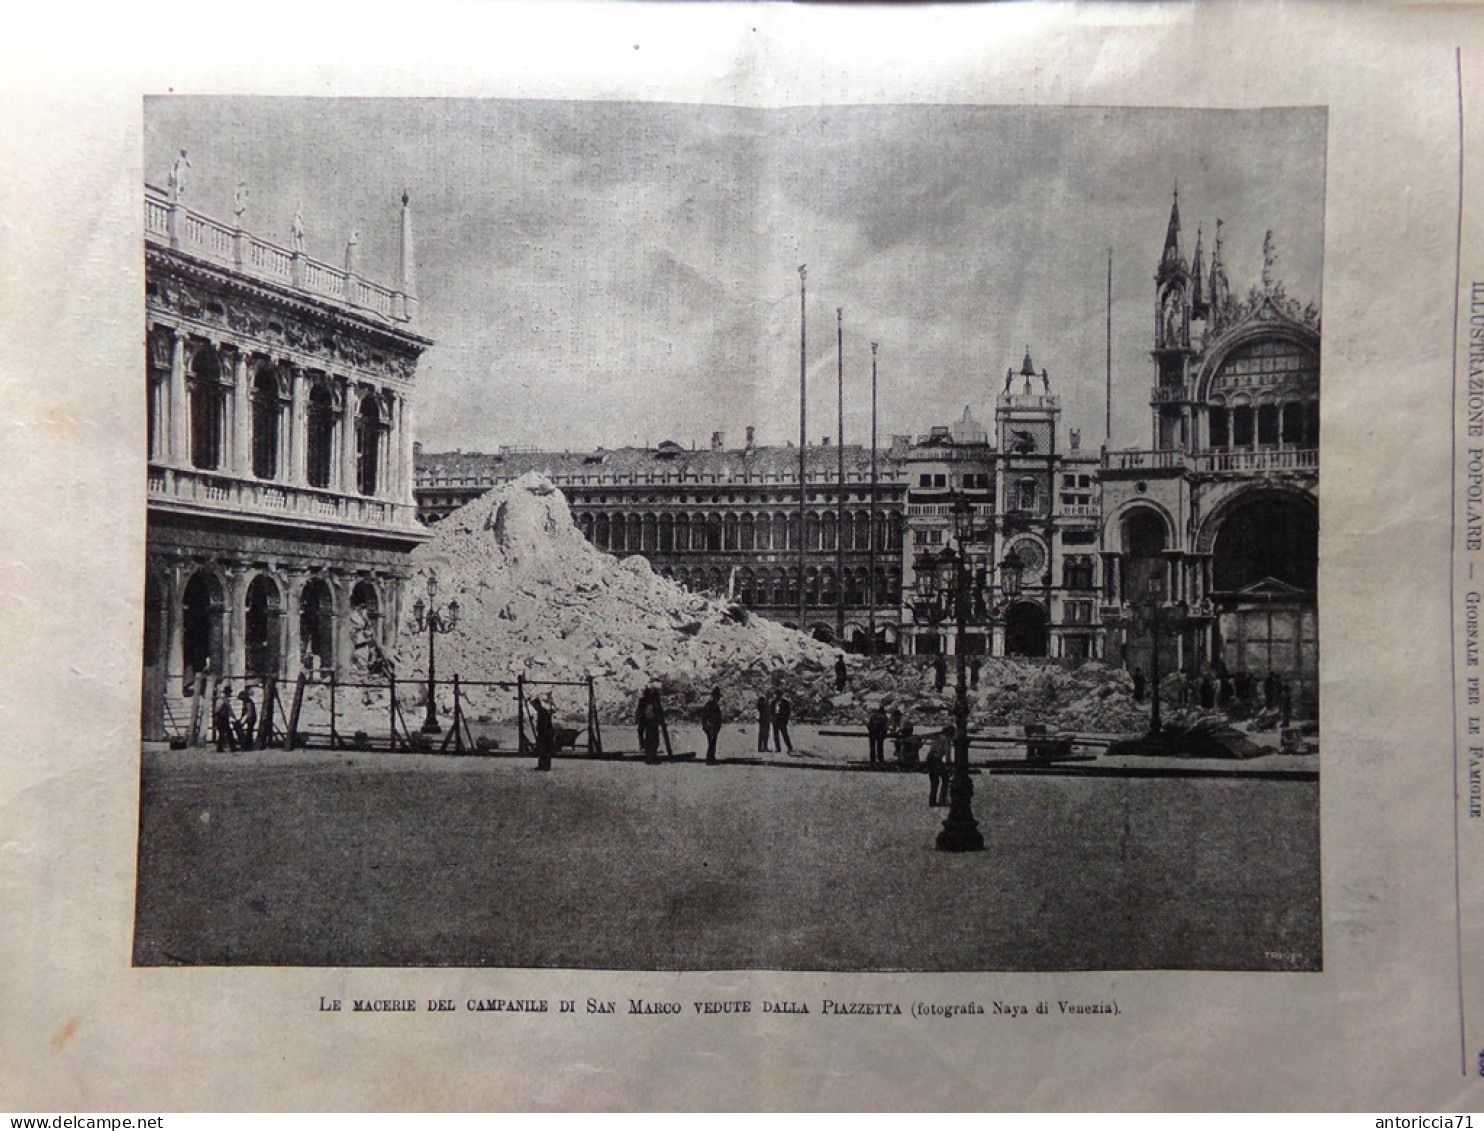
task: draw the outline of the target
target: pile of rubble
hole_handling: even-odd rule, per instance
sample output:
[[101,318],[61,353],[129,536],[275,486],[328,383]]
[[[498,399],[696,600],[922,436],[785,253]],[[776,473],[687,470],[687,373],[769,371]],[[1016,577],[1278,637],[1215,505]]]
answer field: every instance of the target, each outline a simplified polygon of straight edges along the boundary
[[[825,671],[834,661],[834,649],[717,599],[692,593],[655,574],[642,556],[619,560],[594,548],[575,526],[565,497],[542,475],[532,472],[462,507],[436,527],[432,538],[412,554],[414,576],[407,589],[409,597],[424,592],[428,576],[437,575],[439,604],[459,602],[457,629],[437,640],[439,677],[458,675],[465,680],[594,680],[600,714],[607,719],[627,719],[639,691],[654,682],[672,696],[671,711],[704,698],[711,686],[761,688],[808,673]],[[402,634],[394,657],[399,678],[414,678],[426,672],[426,637]]]
[[[1132,680],[1125,671],[1093,662],[1072,666],[1049,660],[980,656],[977,686],[968,690],[972,726],[1018,728],[1028,723],[1042,723],[1052,730],[1111,733],[1135,732],[1148,725],[1148,704],[1134,701]],[[900,709],[921,721],[948,721],[955,703],[956,661],[947,658],[944,689],[937,692],[935,665],[932,657],[851,657],[846,692],[836,692],[834,682],[815,681],[802,687],[798,701],[803,720],[860,722],[879,701],[891,709]]]

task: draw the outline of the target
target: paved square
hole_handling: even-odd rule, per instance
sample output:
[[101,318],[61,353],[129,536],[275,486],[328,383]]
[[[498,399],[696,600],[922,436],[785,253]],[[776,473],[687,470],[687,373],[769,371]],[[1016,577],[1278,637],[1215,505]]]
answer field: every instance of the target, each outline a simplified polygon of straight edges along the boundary
[[692,763],[662,765],[561,760],[550,774],[535,773],[528,759],[274,751],[249,754],[147,753],[144,761],[136,962],[145,964],[430,965],[668,969],[930,970],[1215,969],[1319,969],[1321,954],[1317,783],[1270,780],[977,775],[975,806],[988,849],[980,854],[944,855],[931,847],[944,810],[928,810],[924,776]]

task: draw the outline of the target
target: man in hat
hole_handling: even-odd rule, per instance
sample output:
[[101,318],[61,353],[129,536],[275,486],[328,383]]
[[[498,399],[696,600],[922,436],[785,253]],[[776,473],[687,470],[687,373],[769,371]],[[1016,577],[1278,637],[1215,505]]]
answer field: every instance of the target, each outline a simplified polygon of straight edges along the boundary
[[926,760],[930,785],[930,807],[943,807],[948,805],[949,782],[950,774],[949,769],[952,758],[952,745],[955,732],[955,726],[950,724],[943,727],[939,733],[931,739]]
[[258,722],[258,713],[250,688],[244,687],[238,697],[240,705],[236,722],[240,748],[245,751],[254,749]]
[[237,749],[236,725],[233,712],[231,684],[223,684],[219,692],[213,715],[213,723],[215,747],[218,752]]
[[719,687],[715,687],[701,710],[700,717],[702,728],[707,740],[706,763],[715,765],[717,761],[716,751],[717,743],[723,724],[721,702],[721,691]]

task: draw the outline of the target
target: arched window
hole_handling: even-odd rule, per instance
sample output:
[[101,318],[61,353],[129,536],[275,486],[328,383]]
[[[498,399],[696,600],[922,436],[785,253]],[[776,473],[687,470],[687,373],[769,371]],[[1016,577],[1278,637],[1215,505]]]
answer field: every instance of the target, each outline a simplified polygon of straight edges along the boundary
[[850,606],[857,607],[864,604],[864,590],[863,581],[864,575],[862,571],[853,569],[846,572],[846,582],[845,603]]
[[838,521],[835,512],[831,511],[823,515],[821,530],[821,549],[827,551],[835,551],[838,534]]
[[745,552],[753,551],[755,544],[755,535],[754,516],[749,513],[741,516],[739,527],[739,548]]
[[1249,448],[1253,446],[1254,438],[1254,417],[1253,410],[1246,406],[1233,408],[1231,415],[1231,446],[1241,448]]
[[805,518],[805,539],[804,546],[807,551],[817,551],[820,546],[820,519],[817,513],[809,512]]
[[672,553],[675,548],[675,520],[673,515],[667,513],[660,516],[658,522],[658,550],[662,553]]
[[332,671],[335,663],[333,614],[334,602],[332,591],[325,579],[316,577],[311,579],[304,587],[299,602],[301,666],[311,677]]
[[1262,404],[1257,411],[1257,422],[1258,442],[1259,446],[1274,446],[1278,444],[1280,436],[1279,425],[1279,407],[1275,404]]
[[336,415],[333,395],[326,385],[320,381],[310,389],[307,417],[307,472],[309,485],[319,488],[329,488],[332,482],[333,456],[336,427]]
[[1089,590],[1095,588],[1093,560],[1089,555],[1074,555],[1066,558],[1063,564],[1063,584],[1066,589]]
[[373,497],[378,491],[380,474],[382,439],[386,431],[378,398],[373,394],[368,393],[361,399],[357,414],[356,431],[357,487],[360,494]]
[[224,589],[216,576],[206,569],[199,569],[190,577],[182,597],[182,638],[185,682],[188,686],[196,674],[208,671],[221,673],[223,669],[223,649],[226,605]]
[[1036,480],[1032,477],[1026,476],[1017,481],[1016,488],[1016,509],[1027,511],[1034,511],[1038,509],[1038,492]]
[[675,548],[677,552],[688,552],[691,548],[691,520],[689,514],[680,512],[675,521]]
[[279,648],[281,596],[277,583],[266,574],[258,574],[250,584],[246,592],[244,620],[245,634],[245,657],[248,677],[261,679],[278,674],[280,665]]
[[188,393],[189,405],[191,462],[193,467],[204,470],[215,470],[221,467],[224,447],[225,417],[225,392],[221,383],[220,364],[215,350],[207,345],[198,346],[192,361]]
[[351,649],[350,664],[352,671],[378,673],[384,670],[384,658],[382,654],[382,623],[380,598],[375,586],[369,579],[361,579],[351,591],[350,631]]
[[705,530],[706,543],[704,548],[708,551],[718,551],[722,550],[723,532],[723,523],[720,515],[712,514],[707,520]]
[[657,516],[653,513],[647,513],[641,519],[641,552],[652,553],[656,548],[658,543],[657,528]]
[[1209,422],[1210,446],[1214,448],[1227,448],[1230,444],[1230,433],[1227,409],[1223,406],[1212,406],[1209,411]]
[[609,516],[605,513],[599,513],[594,519],[594,543],[599,550],[607,551],[609,547]]
[[279,474],[280,431],[282,412],[277,372],[270,366],[263,366],[257,372],[252,387],[252,452],[253,474],[262,479],[276,479]]

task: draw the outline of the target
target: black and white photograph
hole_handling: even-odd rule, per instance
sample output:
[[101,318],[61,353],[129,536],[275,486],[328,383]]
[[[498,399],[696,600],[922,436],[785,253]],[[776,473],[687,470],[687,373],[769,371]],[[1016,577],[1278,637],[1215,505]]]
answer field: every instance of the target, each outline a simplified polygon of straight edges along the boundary
[[146,529],[135,967],[489,967],[656,971],[1320,971],[1324,966],[1320,844],[1319,509],[1321,306],[1329,119],[1323,106],[1268,109],[891,104],[769,107],[579,100],[157,95],[142,101]]

